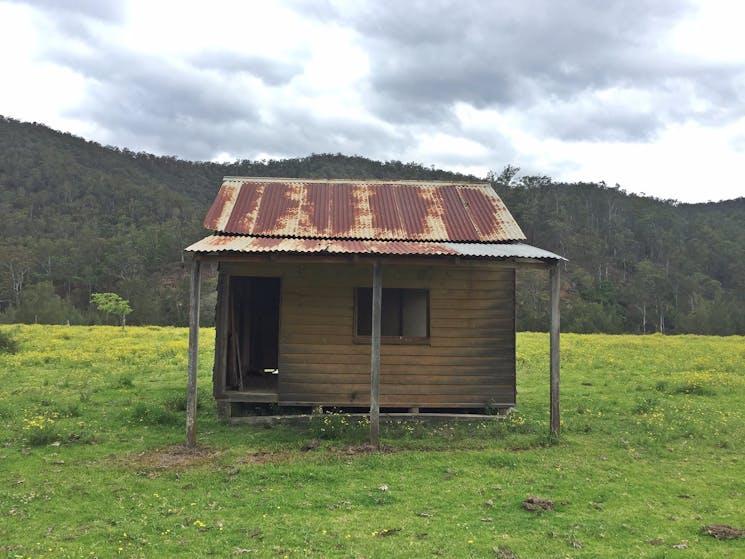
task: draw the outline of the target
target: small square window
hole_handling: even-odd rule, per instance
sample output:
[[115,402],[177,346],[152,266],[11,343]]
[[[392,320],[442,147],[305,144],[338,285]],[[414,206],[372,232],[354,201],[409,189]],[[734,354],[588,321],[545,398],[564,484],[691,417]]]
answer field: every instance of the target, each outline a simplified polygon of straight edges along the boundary
[[[384,342],[415,343],[425,341],[429,338],[429,290],[423,289],[383,288],[382,293],[381,335]],[[355,292],[356,296],[356,316],[355,333],[357,337],[370,337],[372,332],[372,288],[357,288]]]

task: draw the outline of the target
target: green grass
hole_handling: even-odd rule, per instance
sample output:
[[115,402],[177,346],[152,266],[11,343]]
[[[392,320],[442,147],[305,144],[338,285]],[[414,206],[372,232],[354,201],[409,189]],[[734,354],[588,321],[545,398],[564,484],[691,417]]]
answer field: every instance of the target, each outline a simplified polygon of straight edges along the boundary
[[[19,326],[11,330],[19,351],[0,354],[0,557],[135,557],[202,556],[387,558],[392,557],[693,557],[700,558],[745,557],[745,540],[719,541],[701,533],[705,524],[726,524],[745,529],[745,341],[742,337],[562,335],[562,436],[557,442],[548,437],[548,339],[542,333],[518,335],[518,412],[505,421],[485,421],[466,424],[406,422],[383,426],[384,453],[364,452],[366,428],[352,420],[331,417],[329,431],[320,431],[321,425],[260,427],[226,425],[217,421],[210,390],[212,330],[203,330],[200,363],[199,453],[183,451],[187,330],[155,327],[138,328]],[[531,495],[555,500],[554,511],[536,513],[523,510],[520,503]],[[318,437],[319,447],[304,453],[301,446]]]

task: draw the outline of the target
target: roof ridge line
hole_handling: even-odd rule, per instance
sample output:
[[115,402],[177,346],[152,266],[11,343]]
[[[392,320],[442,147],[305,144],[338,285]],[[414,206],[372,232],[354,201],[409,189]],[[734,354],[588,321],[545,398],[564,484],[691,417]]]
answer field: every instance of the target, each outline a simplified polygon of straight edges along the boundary
[[279,177],[232,176],[228,175],[223,177],[223,182],[239,181],[248,182],[266,182],[285,183],[289,182],[296,183],[347,184],[351,183],[358,184],[379,184],[394,185],[398,184],[407,185],[432,185],[443,186],[447,185],[469,187],[491,187],[490,183],[486,181],[480,181],[476,182],[472,181],[435,180],[409,179],[381,179],[371,178],[327,179],[323,178]]

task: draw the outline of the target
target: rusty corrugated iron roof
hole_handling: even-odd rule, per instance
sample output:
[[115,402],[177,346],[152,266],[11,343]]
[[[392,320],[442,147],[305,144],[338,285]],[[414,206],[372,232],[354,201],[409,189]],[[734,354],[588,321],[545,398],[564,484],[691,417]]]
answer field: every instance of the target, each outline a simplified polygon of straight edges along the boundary
[[325,239],[305,239],[224,235],[211,235],[189,246],[185,251],[199,253],[218,253],[223,252],[246,253],[298,253],[359,254],[403,255],[455,256],[502,259],[507,258],[521,258],[545,260],[565,260],[562,256],[522,243],[462,243],[423,241],[347,240]]
[[495,242],[524,240],[525,236],[500,198],[488,184],[442,182],[366,180],[289,179],[226,177],[214,202],[205,219],[204,227],[219,233],[268,237],[327,239],[410,241]]

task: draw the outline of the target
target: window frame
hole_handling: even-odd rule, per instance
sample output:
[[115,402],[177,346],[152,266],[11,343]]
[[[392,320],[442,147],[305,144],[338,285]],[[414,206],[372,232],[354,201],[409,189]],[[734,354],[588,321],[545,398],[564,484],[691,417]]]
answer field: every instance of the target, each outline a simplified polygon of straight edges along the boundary
[[[415,290],[424,292],[426,299],[425,308],[426,314],[425,319],[427,336],[391,336],[381,335],[381,344],[392,345],[431,345],[431,329],[430,324],[431,314],[430,307],[431,297],[429,288],[419,287],[387,287],[382,290],[394,289],[398,291]],[[359,290],[364,289],[371,290],[371,287],[358,286],[353,288],[354,309],[353,316],[353,342],[356,344],[364,344],[369,345],[372,339],[372,335],[358,335],[359,308]]]

